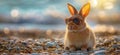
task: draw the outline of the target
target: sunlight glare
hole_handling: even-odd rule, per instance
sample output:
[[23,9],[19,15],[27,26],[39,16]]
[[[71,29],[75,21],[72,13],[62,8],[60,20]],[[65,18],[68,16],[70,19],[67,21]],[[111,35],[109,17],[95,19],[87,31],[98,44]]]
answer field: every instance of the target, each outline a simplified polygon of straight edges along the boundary
[[114,4],[110,2],[106,2],[104,5],[104,9],[112,9],[114,5],[112,5]]
[[98,3],[97,0],[90,0],[91,5],[92,7],[96,7]]
[[14,17],[18,17],[19,15],[19,10],[18,9],[15,9],[11,10],[11,16]]

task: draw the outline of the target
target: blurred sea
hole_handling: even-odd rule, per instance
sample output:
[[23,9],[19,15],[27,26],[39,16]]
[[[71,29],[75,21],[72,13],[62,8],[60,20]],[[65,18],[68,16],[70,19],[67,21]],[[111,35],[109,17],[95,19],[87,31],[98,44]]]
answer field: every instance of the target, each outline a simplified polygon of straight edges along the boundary
[[65,29],[65,25],[61,24],[62,25],[49,25],[35,24],[31,24],[33,23],[27,24],[29,23],[23,24],[19,24],[11,23],[13,24],[4,23],[0,23],[0,30],[5,29],[3,28],[7,28],[11,30],[20,30],[18,29],[22,28],[26,30],[36,29],[41,30],[64,30]]
[[[65,30],[66,25],[64,24],[41,24],[27,23],[22,24],[10,23],[0,23],[0,30],[3,30],[5,28],[12,30],[17,30],[21,29],[30,30],[34,29],[41,30]],[[93,28],[96,24],[91,22],[87,23]]]

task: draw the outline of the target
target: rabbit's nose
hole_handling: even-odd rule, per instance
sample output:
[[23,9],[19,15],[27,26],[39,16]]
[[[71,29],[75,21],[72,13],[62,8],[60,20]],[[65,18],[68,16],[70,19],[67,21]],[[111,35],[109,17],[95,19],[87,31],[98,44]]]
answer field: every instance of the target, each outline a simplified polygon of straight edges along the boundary
[[73,26],[69,26],[68,29],[72,30],[73,28]]

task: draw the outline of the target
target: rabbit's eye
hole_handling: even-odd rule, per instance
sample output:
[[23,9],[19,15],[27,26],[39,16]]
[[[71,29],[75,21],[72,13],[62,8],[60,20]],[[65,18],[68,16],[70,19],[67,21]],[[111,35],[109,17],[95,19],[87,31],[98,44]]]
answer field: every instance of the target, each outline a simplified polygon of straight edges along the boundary
[[75,18],[74,20],[73,18],[73,22],[76,24],[79,24],[80,20],[79,22],[79,19]]

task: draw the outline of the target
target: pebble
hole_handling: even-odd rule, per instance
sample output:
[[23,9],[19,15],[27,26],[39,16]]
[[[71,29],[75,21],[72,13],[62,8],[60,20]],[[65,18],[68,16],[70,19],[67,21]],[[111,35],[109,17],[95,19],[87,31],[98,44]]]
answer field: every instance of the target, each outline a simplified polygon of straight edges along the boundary
[[42,52],[43,55],[49,55],[49,53],[47,52]]
[[[6,52],[5,51],[7,52],[8,51],[14,52],[13,50],[17,51],[16,52],[25,53],[23,52],[27,53],[30,53],[30,55],[49,55],[51,53],[58,55],[58,54],[65,55],[88,55],[88,52],[84,51],[83,53],[83,51],[69,52],[63,50],[64,44],[63,46],[63,42],[60,42],[63,40],[59,41],[54,40],[56,41],[47,40],[45,39],[41,41],[41,39],[39,40],[40,39],[36,40],[32,39],[22,40],[23,41],[19,40],[15,40],[7,39],[3,41],[2,42],[0,38],[1,43],[0,41],[0,51]],[[118,46],[120,46],[117,41],[111,45],[106,47],[107,46],[102,45],[97,47],[97,50],[94,50],[93,55],[105,55],[106,51],[108,51],[108,49],[112,48],[112,49],[116,48],[114,49],[118,49],[113,52],[119,53],[120,52],[119,48],[120,50],[120,47]],[[99,45],[101,42],[103,45],[104,42],[104,41],[101,41],[104,39],[102,39],[98,41]],[[106,42],[107,42],[106,40],[105,43]],[[22,52],[20,52],[21,50]]]
[[61,52],[62,54],[62,50],[60,50],[56,49],[55,52],[56,53],[60,54]]
[[71,53],[68,55],[78,55],[75,53]]
[[20,47],[15,47],[17,51],[20,51],[21,50]]
[[41,46],[36,46],[36,48],[42,50],[44,48]]
[[76,55],[85,55],[82,53],[76,53]]
[[40,46],[42,44],[40,42],[36,42],[35,44],[36,46]]
[[12,45],[15,44],[16,40],[9,40],[10,43],[8,44]]
[[47,42],[46,45],[48,47],[56,47],[57,45],[57,43],[55,42]]
[[115,52],[120,54],[120,50],[116,50]]
[[62,53],[62,55],[70,55],[67,53]]
[[23,41],[22,43],[21,41],[22,45],[27,46],[28,45],[27,42]]
[[114,38],[118,43],[120,40],[120,36],[114,36]]
[[79,50],[75,52],[80,53],[83,52]]
[[95,50],[94,55],[105,55],[106,50],[98,50],[100,51],[96,51]]
[[106,48],[102,47],[98,50],[106,50]]
[[0,55],[9,55],[7,53],[3,53]]
[[111,46],[114,48],[120,48],[120,45],[117,45],[115,44]]
[[8,47],[8,49],[7,47],[8,51],[10,51],[14,48]]
[[30,55],[41,55],[38,53],[33,53]]

